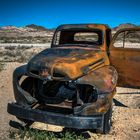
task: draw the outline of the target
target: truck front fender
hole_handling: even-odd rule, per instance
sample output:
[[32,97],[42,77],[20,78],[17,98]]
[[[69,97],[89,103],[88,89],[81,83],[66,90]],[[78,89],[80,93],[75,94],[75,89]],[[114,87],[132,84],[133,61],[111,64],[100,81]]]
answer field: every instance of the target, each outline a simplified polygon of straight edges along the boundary
[[14,95],[17,103],[21,105],[26,106],[27,104],[31,104],[35,102],[36,102],[38,101],[29,94],[31,93],[29,93],[23,89],[21,87],[19,83],[20,80],[23,75],[24,75],[28,76],[26,71],[26,67],[28,66],[24,65],[22,66],[21,66],[15,69],[15,71],[13,73],[13,85]]
[[74,114],[79,115],[92,115],[97,113],[98,114],[102,113],[106,113],[108,109],[109,109],[112,104],[112,100],[114,95],[115,95],[116,91],[116,87],[117,83],[118,75],[114,67],[110,66],[106,66],[95,70],[95,71],[89,73],[89,74],[82,77],[77,80],[77,84],[85,84],[93,86],[97,91],[98,97],[96,101],[91,103],[86,103],[81,106],[75,107],[74,110]]
[[80,78],[75,82],[78,84],[85,84],[93,86],[97,89],[99,93],[111,93],[113,91],[117,84],[118,75],[117,72],[114,67],[110,66],[106,66],[102,67],[91,72],[84,76]]

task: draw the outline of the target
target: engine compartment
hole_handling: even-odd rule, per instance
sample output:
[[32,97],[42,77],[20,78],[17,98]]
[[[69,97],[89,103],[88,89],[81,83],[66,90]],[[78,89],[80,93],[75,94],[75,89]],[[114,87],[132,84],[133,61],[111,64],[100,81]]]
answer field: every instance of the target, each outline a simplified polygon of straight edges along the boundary
[[[29,74],[26,75],[22,72],[18,70],[23,70],[25,69],[20,68],[15,71],[14,74],[15,75],[14,90],[15,96],[17,103],[25,107],[34,108],[34,104],[38,104],[40,106],[36,108],[54,113],[57,113],[64,114],[64,112],[71,112],[67,114],[84,115],[89,115],[96,114],[105,113],[111,105],[112,99],[115,93],[115,87],[117,79],[116,71],[113,67],[109,67],[107,66],[96,70],[93,72],[91,72],[84,76],[75,80],[59,80],[51,78],[43,78],[45,77],[39,78],[33,77]],[[21,80],[23,76],[26,76],[25,80]]]
[[[65,81],[54,81],[56,80],[50,81],[44,82],[44,81],[37,79],[33,81],[33,79],[31,79],[28,77],[32,82],[34,84],[30,84],[30,90],[26,89],[28,88],[25,84],[21,84],[21,87],[28,92],[30,92],[31,95],[37,99],[39,103],[46,107],[49,107],[65,109],[69,109],[73,110],[75,107],[80,106],[81,106],[86,103],[92,103],[96,101],[98,96],[97,91],[93,86],[87,85],[79,85],[73,82]],[[29,82],[28,80],[28,84],[29,86]],[[33,89],[31,87],[32,85]],[[26,79],[25,80],[26,82]],[[53,110],[54,112],[54,109]]]
[[38,86],[41,87],[39,90],[38,94],[39,100],[43,101],[46,104],[52,104],[52,105],[56,104],[61,104],[65,102],[65,106],[64,104],[63,107],[70,108],[74,108],[72,107],[83,105],[84,103],[88,103],[93,102],[97,100],[97,93],[93,87],[89,85],[78,85],[72,82],[56,81],[49,81],[45,83],[43,83],[42,81],[38,83],[42,85]]

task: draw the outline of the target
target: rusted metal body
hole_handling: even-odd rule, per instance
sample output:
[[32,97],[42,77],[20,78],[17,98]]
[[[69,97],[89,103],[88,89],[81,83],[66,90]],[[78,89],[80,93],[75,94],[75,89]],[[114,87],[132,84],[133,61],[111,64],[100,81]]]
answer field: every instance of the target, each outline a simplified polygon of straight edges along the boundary
[[[73,80],[86,74],[102,66],[107,65],[109,63],[107,55],[105,52],[102,52],[93,48],[87,48],[76,47],[72,46],[72,47],[51,48],[44,51],[34,57],[31,61],[31,63],[29,63],[28,68],[29,73],[32,74],[32,71],[36,71],[42,69],[47,69],[47,70],[50,76],[51,74],[52,79],[58,80],[56,79],[63,80]],[[55,73],[59,72],[60,75],[61,74],[65,76],[63,77],[55,77],[54,74]],[[47,55],[48,57],[45,56]],[[41,67],[40,65],[41,63]]]
[[[114,36],[112,41],[110,45],[110,55],[109,57],[111,65],[113,65],[116,69],[119,75],[118,84],[119,86],[126,87],[140,87],[140,46],[136,48],[134,47],[136,46],[128,47],[129,44],[126,44],[125,47],[116,47],[115,48],[114,43],[116,39],[119,34],[127,32],[128,33],[134,31],[132,32],[138,31],[140,33],[140,27],[136,27],[138,28],[130,28],[119,30]],[[140,40],[140,35],[139,33],[137,39]],[[130,45],[134,43],[129,41]]]
[[[107,133],[109,130],[109,125],[110,114],[108,114],[112,106],[112,100],[115,94],[118,76],[119,73],[119,80],[118,85],[123,85],[140,86],[140,73],[138,72],[140,68],[140,50],[138,49],[115,48],[113,45],[116,35],[111,42],[111,31],[108,26],[100,24],[81,24],[77,25],[61,25],[56,30],[52,41],[51,48],[44,50],[31,59],[27,65],[18,68],[14,71],[13,78],[13,84],[15,97],[17,104],[8,104],[8,112],[20,118],[26,119],[28,120],[45,122],[58,125],[63,125],[67,127],[81,128],[100,129],[103,133]],[[20,80],[23,76],[27,76],[27,79],[20,85]],[[31,108],[37,103],[41,104],[39,108],[33,109]],[[94,36],[82,36],[90,32]],[[17,110],[26,112],[26,114],[14,111]],[[80,126],[78,127],[74,124],[80,124]],[[43,117],[38,118],[42,113]],[[94,123],[94,127],[90,125]],[[134,30],[140,30],[138,28]],[[78,34],[78,40],[76,35]],[[119,32],[126,31],[123,30]]]

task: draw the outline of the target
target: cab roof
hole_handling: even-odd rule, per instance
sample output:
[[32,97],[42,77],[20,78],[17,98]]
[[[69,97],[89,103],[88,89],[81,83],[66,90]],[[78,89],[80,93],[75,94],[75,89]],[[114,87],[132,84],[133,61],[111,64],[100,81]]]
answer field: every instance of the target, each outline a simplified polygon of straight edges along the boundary
[[59,26],[58,26],[56,30],[64,30],[62,29],[66,30],[77,29],[96,29],[103,30],[110,29],[110,27],[108,25],[104,24],[64,24]]

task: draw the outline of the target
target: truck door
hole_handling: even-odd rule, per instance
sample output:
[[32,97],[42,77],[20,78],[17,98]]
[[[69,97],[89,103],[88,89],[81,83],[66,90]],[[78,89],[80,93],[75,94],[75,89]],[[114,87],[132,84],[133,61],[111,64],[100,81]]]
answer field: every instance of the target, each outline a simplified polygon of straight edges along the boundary
[[118,31],[114,36],[110,45],[109,51],[110,51],[109,55],[110,63],[115,67],[118,72],[119,76],[118,83],[119,86],[132,87],[140,87],[140,28],[129,28],[127,29],[123,29]]

